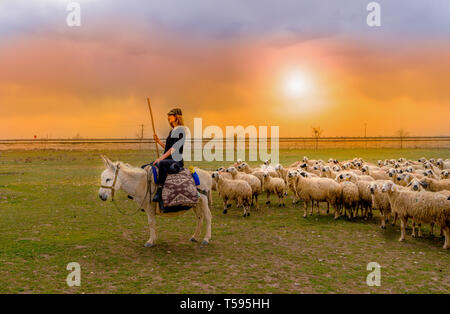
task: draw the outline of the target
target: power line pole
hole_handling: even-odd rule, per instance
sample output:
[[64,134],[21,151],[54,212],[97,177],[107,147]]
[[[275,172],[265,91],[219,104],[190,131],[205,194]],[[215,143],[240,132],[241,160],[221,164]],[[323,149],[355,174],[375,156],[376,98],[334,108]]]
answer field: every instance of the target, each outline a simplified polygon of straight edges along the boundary
[[365,145],[366,150],[367,148],[367,123],[364,123],[364,127],[365,127],[364,131]]
[[143,140],[144,132],[144,124],[141,124],[141,132],[140,139],[139,150],[141,150],[141,145]]

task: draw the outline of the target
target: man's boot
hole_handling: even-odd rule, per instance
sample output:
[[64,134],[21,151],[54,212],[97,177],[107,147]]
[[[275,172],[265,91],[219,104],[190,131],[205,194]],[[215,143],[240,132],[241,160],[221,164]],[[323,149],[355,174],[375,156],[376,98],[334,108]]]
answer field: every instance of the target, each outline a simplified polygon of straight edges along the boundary
[[154,202],[158,202],[162,201],[162,186],[159,185],[157,189],[156,193],[153,199],[151,200]]

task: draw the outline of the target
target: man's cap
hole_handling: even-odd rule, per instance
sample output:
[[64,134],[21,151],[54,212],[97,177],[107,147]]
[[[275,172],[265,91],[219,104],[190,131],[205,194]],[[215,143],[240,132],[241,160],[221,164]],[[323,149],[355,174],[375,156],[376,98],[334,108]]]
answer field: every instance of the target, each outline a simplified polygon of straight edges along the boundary
[[168,113],[168,115],[182,115],[182,113],[181,109],[177,108],[175,108],[171,110]]

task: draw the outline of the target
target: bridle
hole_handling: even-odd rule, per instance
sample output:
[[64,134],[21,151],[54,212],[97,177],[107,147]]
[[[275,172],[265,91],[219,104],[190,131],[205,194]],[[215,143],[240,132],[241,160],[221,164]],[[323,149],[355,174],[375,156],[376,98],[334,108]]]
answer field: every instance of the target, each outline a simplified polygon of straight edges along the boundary
[[101,185],[101,188],[108,189],[112,190],[111,191],[111,201],[115,200],[114,199],[115,190],[115,186],[118,176],[118,175],[120,168],[120,164],[117,164],[113,181],[112,185],[110,186]]
[[146,171],[147,180],[146,181],[147,184],[146,189],[146,193],[140,205],[136,210],[131,213],[127,213],[120,209],[114,201],[115,187],[115,186],[120,168],[120,164],[118,164],[116,168],[114,177],[112,185],[110,186],[101,185],[101,188],[110,189],[111,189],[111,201],[115,206],[118,211],[122,214],[128,216],[132,216],[139,212],[141,209],[150,191],[151,187],[151,185],[149,181],[149,171]]

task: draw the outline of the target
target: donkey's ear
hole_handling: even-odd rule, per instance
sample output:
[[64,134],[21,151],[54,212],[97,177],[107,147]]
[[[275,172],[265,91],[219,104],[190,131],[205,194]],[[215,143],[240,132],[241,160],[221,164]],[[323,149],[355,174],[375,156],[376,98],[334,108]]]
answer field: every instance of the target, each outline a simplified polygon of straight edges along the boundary
[[115,167],[113,163],[109,158],[104,155],[101,155],[101,159],[102,158],[106,168],[109,168],[114,169]]

